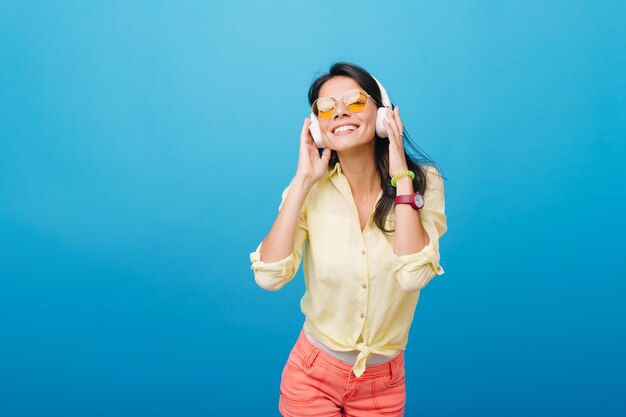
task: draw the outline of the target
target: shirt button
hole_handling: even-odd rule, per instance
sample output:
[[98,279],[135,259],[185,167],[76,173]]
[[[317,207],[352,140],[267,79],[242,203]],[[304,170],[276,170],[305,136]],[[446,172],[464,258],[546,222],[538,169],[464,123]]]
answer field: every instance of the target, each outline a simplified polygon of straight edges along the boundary
[[365,255],[366,253],[365,249],[364,251],[363,249],[361,252],[362,255]]
[[364,318],[364,314],[362,312],[360,315],[361,318]]
[[366,289],[367,288],[367,284],[363,283],[362,286],[363,289]]

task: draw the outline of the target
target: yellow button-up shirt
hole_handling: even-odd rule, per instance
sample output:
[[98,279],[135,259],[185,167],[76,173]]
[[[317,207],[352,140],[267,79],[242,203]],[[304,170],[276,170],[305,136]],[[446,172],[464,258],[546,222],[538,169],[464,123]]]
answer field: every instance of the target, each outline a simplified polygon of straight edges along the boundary
[[[427,167],[427,187],[424,195],[425,205],[420,211],[421,221],[431,241],[421,251],[413,254],[398,256],[393,253],[393,234],[387,236],[374,225],[372,212],[365,228],[361,231],[358,213],[348,182],[338,163],[309,190],[298,220],[292,253],[282,260],[269,263],[262,262],[260,255],[261,243],[250,256],[256,284],[267,290],[279,290],[294,277],[304,256],[304,277],[306,290],[301,300],[301,309],[305,316],[304,329],[326,346],[337,351],[360,351],[352,371],[359,378],[364,371],[367,359],[374,353],[391,356],[399,350],[407,348],[408,334],[421,290],[435,276],[445,273],[440,265],[439,238],[447,231],[443,182],[435,168]],[[387,227],[395,227],[395,210],[391,209],[387,219]],[[289,185],[282,194],[281,209],[289,189]]]

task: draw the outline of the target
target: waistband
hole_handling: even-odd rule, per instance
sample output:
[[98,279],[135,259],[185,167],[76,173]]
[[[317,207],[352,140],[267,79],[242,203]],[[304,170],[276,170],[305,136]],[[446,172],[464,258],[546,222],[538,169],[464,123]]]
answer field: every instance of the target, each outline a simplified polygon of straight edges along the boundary
[[[294,347],[294,350],[298,358],[302,360],[303,366],[307,367],[311,366],[314,361],[326,367],[331,369],[338,374],[347,377],[353,373],[353,365],[343,362],[324,351],[319,347],[309,341],[305,334],[304,328],[302,329]],[[404,350],[401,350],[395,357],[384,363],[366,366],[364,372],[357,378],[364,379],[376,378],[387,374],[397,375],[404,366]]]
[[[329,348],[319,341],[308,332],[304,330],[305,335],[310,342],[338,360],[351,365],[355,365],[358,356],[360,352],[358,350],[348,351],[338,351]],[[374,353],[371,357],[367,359],[365,365],[370,366],[384,363],[400,354],[401,350],[400,350],[391,357]]]

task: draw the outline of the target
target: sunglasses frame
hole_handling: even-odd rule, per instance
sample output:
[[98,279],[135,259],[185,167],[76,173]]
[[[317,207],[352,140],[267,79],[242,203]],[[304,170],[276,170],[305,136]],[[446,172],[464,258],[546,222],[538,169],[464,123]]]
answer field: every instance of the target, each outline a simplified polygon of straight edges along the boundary
[[[320,97],[314,101],[311,107],[312,112],[318,119],[325,120],[329,119],[332,115],[326,118],[321,118],[314,109],[315,109],[317,103],[320,99],[324,99],[328,98],[332,99],[333,103],[333,108],[328,111],[334,111],[336,108],[336,104],[339,99],[331,96],[327,96],[323,97]],[[355,91],[357,91],[365,95],[367,100],[371,99],[376,104],[376,100],[364,90],[359,88],[348,91],[344,94],[341,100],[346,108],[348,108],[348,104],[346,104],[345,97]],[[364,109],[360,111],[366,110],[364,106]]]

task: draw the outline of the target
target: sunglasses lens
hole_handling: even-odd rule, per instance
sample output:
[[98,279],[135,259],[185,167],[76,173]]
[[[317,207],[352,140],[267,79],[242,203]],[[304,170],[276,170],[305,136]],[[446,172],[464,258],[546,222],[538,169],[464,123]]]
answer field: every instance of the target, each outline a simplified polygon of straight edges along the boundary
[[352,112],[358,112],[363,111],[367,103],[367,95],[360,91],[356,90],[355,92],[348,93],[344,98],[345,103],[347,108]]
[[334,100],[330,98],[320,98],[314,103],[313,108],[313,113],[320,119],[327,119],[331,117],[333,113],[335,106]]
[[[364,110],[368,100],[367,94],[360,90],[354,90],[347,93],[343,98],[344,103],[350,112],[360,112]],[[335,100],[329,97],[323,97],[316,100],[313,105],[312,108],[313,113],[320,119],[327,119],[331,117],[335,109]]]

